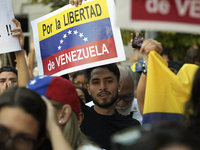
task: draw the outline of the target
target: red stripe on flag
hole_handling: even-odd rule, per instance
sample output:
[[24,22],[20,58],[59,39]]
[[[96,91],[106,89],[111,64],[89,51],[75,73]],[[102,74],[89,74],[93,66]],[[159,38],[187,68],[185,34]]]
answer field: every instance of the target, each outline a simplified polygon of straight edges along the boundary
[[81,65],[104,60],[113,58],[117,57],[117,53],[115,45],[114,38],[108,38],[110,39],[106,39],[93,42],[77,46],[67,49],[61,51],[42,60],[43,63],[44,75],[52,75],[61,71],[67,69]]

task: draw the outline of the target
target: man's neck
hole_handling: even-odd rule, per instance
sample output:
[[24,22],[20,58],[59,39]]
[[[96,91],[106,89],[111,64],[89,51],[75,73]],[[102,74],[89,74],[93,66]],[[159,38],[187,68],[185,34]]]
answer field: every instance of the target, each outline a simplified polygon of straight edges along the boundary
[[98,107],[95,103],[94,105],[94,109],[98,114],[110,116],[114,115],[116,113],[115,110],[115,104],[114,104],[108,108],[102,108]]

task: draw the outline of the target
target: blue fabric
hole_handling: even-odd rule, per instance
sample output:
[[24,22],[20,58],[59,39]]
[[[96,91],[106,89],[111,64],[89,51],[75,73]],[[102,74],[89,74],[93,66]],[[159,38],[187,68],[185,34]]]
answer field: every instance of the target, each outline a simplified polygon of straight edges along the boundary
[[[52,80],[54,76],[38,76],[36,77],[31,80],[30,81],[27,85],[26,87],[29,89],[34,91],[40,95],[44,95],[44,97],[47,91],[48,87],[47,85],[50,85],[50,83]],[[35,84],[36,83],[38,84]]]

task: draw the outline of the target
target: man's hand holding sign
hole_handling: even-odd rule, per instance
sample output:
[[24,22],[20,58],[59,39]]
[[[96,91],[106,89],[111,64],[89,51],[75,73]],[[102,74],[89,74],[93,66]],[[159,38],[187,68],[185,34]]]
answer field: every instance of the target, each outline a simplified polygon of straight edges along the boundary
[[13,17],[14,19],[14,16],[12,8],[12,1],[10,0],[6,0],[8,1],[0,1],[0,12],[1,16],[0,27],[0,42],[1,46],[0,49],[0,53],[4,53],[16,51],[21,49],[19,42],[17,38],[13,38],[13,34],[12,29],[16,27],[15,21],[14,23],[12,20]]
[[12,2],[11,0],[8,0],[4,1],[0,1],[0,10],[2,17],[1,15],[0,28],[0,41],[1,45],[0,50],[1,55],[2,53],[15,52],[18,68],[18,74],[16,70],[10,66],[5,66],[1,68],[0,79],[1,79],[0,86],[0,93],[2,93],[5,89],[15,85],[22,86],[26,86],[30,79],[28,68],[26,63],[25,56],[23,48],[24,44],[24,36],[22,31],[20,22],[18,20],[14,19],[14,16],[12,8]]

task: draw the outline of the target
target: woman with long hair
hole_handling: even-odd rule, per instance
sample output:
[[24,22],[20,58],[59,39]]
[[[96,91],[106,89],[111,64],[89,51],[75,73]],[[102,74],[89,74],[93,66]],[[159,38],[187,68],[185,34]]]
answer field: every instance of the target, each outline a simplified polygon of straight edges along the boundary
[[75,87],[71,81],[57,76],[39,76],[34,78],[28,83],[27,88],[28,88],[36,92],[40,95],[43,96],[49,100],[54,107],[56,111],[56,113],[57,121],[60,127],[63,132],[64,136],[70,144],[75,150],[81,150],[85,149],[96,150],[100,149],[99,147],[90,142],[82,132],[81,132],[79,127],[84,117],[83,113],[80,112],[81,107],[80,102],[80,100],[76,91]]
[[37,148],[43,140],[45,136],[46,116],[46,106],[44,102],[38,94],[28,89],[24,88],[13,87],[8,89],[4,91],[4,93],[0,95],[0,125],[2,130],[0,130],[0,134],[1,136],[0,141],[2,149],[28,150],[37,149]]

